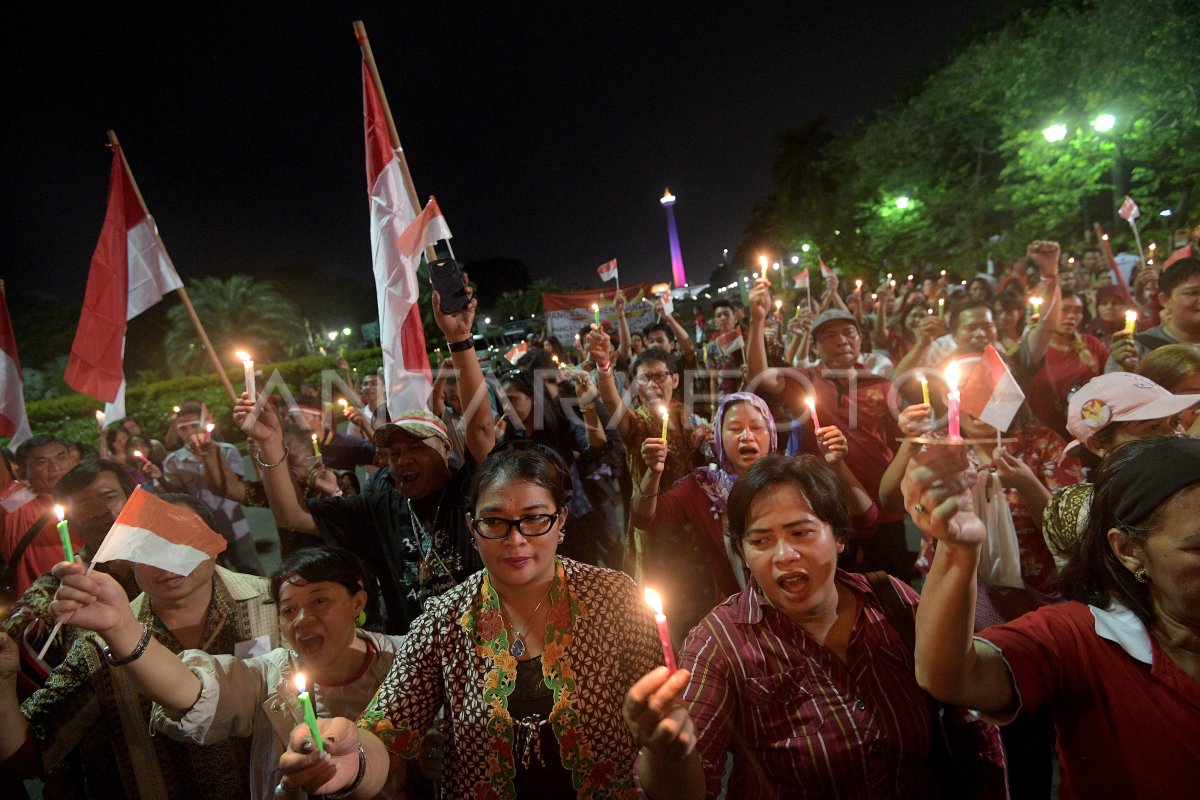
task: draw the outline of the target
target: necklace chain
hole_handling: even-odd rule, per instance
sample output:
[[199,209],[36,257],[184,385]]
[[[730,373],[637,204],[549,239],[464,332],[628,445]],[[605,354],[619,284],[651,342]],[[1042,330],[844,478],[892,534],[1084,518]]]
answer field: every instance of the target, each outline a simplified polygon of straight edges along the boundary
[[[442,571],[451,581],[453,586],[457,584],[452,573],[443,560],[436,546],[437,531],[435,530],[432,534],[428,533],[416,515],[412,507],[411,499],[406,497],[406,504],[412,526],[418,537],[417,548],[418,555],[422,563],[432,571],[432,567],[427,556],[425,549],[426,541],[428,541],[428,554],[432,556]],[[436,528],[438,519],[448,486],[443,489],[431,520],[431,527]]]
[[[537,613],[543,605],[549,598],[553,588],[553,583],[546,595],[535,607],[520,630],[516,627],[515,620],[510,619],[509,623],[512,628],[514,635],[513,640],[509,648],[510,653],[515,657],[519,657],[524,654],[527,649],[524,640],[524,635],[529,627],[535,619]],[[499,602],[499,596],[497,595],[499,611],[504,617],[503,604]]]

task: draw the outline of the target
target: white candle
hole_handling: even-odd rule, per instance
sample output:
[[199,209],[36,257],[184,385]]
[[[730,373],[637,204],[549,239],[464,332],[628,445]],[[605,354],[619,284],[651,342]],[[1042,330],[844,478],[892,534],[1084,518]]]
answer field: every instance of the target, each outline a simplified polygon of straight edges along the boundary
[[948,437],[953,440],[961,439],[960,424],[960,412],[959,405],[960,395],[958,387],[959,373],[957,362],[951,362],[945,373],[945,378],[950,390],[947,397],[948,423]]
[[256,402],[255,387],[255,372],[254,361],[249,353],[242,351],[237,351],[238,358],[242,360],[244,371],[245,389],[251,402]]

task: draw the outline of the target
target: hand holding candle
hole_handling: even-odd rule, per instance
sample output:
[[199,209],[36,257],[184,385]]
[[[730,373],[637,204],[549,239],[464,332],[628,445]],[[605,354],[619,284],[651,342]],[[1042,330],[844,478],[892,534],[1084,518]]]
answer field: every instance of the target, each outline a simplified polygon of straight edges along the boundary
[[677,670],[675,657],[668,629],[667,622],[663,609],[662,597],[655,590],[648,588],[643,591],[647,604],[654,610],[654,615],[666,666],[671,674]]
[[256,402],[255,385],[255,372],[254,361],[249,353],[242,351],[238,351],[237,356],[243,363],[244,372],[245,390],[248,395],[251,402]]
[[69,531],[69,526],[65,516],[65,511],[62,505],[54,505],[54,511],[59,520],[57,524],[57,530],[60,536],[66,562],[73,562],[75,558]]
[[321,738],[311,697],[306,689],[306,679],[303,673],[295,673],[295,683],[298,694],[297,698],[303,711],[304,721],[309,729],[317,751],[325,751],[324,745]]

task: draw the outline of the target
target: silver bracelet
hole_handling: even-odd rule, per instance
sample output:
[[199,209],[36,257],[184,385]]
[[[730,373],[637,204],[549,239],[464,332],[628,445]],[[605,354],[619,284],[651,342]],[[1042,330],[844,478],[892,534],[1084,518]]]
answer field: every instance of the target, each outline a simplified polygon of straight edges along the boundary
[[327,800],[343,800],[350,797],[360,786],[365,776],[367,763],[366,763],[365,750],[360,740],[358,747],[359,758],[357,775],[351,785],[339,792],[327,794],[323,796]]
[[148,646],[152,633],[151,628],[144,623],[142,623],[143,632],[134,650],[128,655],[122,658],[114,658],[110,648],[107,644],[102,649],[102,654],[105,661],[109,666],[115,667],[127,665],[135,661],[143,655]]
[[283,464],[287,459],[290,452],[290,448],[285,446],[283,454],[279,461],[270,464],[264,463],[261,459],[261,450],[256,450],[254,454],[254,459],[259,466],[264,469],[269,469],[277,467]]

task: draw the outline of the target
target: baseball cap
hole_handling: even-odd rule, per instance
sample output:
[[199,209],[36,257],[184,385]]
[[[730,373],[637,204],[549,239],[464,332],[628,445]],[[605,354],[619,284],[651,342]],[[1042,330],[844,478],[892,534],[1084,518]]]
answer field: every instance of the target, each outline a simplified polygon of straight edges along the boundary
[[396,418],[376,429],[372,438],[373,444],[378,448],[386,448],[391,434],[397,430],[401,430],[420,439],[435,437],[439,438],[449,445],[450,441],[446,427],[440,418],[426,410],[420,409],[403,410]]
[[1172,416],[1190,408],[1200,402],[1200,395],[1175,395],[1149,379],[1133,373],[1115,372],[1097,376],[1073,394],[1068,404],[1066,428],[1076,438],[1066,446],[1068,450],[1078,445],[1085,445],[1092,436],[1114,422],[1152,420]]
[[829,322],[840,321],[845,321],[850,322],[861,329],[857,320],[850,312],[840,309],[828,309],[817,316],[814,320],[812,329],[814,336],[818,329]]

